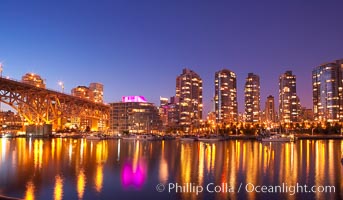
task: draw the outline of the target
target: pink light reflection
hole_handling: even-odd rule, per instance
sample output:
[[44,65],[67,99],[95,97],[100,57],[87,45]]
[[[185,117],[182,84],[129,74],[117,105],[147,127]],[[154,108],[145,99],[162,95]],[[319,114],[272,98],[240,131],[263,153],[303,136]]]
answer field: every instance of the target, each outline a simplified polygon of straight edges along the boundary
[[136,168],[137,169],[134,169],[132,163],[128,162],[126,162],[123,167],[121,174],[121,181],[124,188],[127,189],[131,187],[137,189],[141,189],[145,181],[146,177],[146,168],[143,162],[139,162]]

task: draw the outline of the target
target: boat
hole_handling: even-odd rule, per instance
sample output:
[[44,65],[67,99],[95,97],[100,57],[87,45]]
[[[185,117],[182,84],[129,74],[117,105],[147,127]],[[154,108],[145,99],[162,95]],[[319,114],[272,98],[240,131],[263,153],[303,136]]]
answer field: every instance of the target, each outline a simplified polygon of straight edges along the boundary
[[189,142],[197,140],[197,137],[193,135],[184,135],[179,138],[181,141],[191,141]]
[[294,142],[295,140],[295,139],[294,135],[288,135],[280,134],[277,134],[269,136],[265,137],[262,137],[261,140],[263,142]]
[[148,134],[127,134],[123,136],[122,135],[121,139],[126,140],[139,140],[148,141],[161,140],[162,138],[156,135]]
[[4,132],[6,133],[2,133],[0,136],[4,138],[12,138],[16,137],[16,134],[13,132]]
[[137,140],[149,140],[150,141],[155,140],[159,140],[159,137],[155,135],[149,134],[141,134],[136,136],[137,138]]
[[97,134],[91,134],[86,136],[85,138],[88,140],[99,140],[106,139],[106,135],[99,133]]
[[126,140],[136,140],[137,139],[137,135],[135,134],[126,134],[122,136],[121,139]]
[[77,139],[81,138],[84,136],[80,133],[72,133],[70,134],[69,134],[68,138]]
[[87,140],[99,140],[103,139],[103,137],[98,135],[89,135],[85,137]]
[[219,136],[213,135],[208,135],[206,136],[200,137],[199,136],[198,141],[207,142],[215,142],[223,139]]
[[109,135],[105,138],[110,139],[118,139],[123,138],[118,135]]
[[172,140],[176,139],[176,137],[172,135],[165,135],[161,138],[164,140]]
[[64,132],[62,133],[57,133],[53,134],[53,137],[66,138],[70,138],[75,139],[82,138],[85,136],[81,133],[71,132]]

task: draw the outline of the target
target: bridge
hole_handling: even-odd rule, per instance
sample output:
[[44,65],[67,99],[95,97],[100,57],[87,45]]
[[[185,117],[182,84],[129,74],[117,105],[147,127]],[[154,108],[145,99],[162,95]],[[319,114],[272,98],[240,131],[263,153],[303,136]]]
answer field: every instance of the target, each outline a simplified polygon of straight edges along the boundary
[[65,123],[72,121],[77,124],[81,128],[82,124],[88,126],[94,130],[104,130],[108,125],[110,106],[100,103],[96,103],[87,99],[74,96],[48,89],[36,87],[36,86],[10,79],[0,77],[0,101],[8,105],[17,111],[24,119],[27,125],[36,125],[51,124],[53,130],[62,129]]

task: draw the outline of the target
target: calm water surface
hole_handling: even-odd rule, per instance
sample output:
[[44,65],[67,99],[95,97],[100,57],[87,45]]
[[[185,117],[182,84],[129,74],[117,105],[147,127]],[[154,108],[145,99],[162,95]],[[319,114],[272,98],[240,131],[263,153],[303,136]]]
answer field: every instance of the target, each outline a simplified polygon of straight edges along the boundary
[[[8,139],[1,138],[0,143],[0,194],[23,199],[162,199],[309,199],[343,199],[343,166],[340,161],[343,153],[343,140],[301,140],[294,143],[263,143],[256,141],[244,141],[240,140],[224,141],[213,143],[170,141],[135,141],[115,140],[93,141],[82,139],[28,139],[24,138]],[[309,189],[315,185],[314,192],[305,192],[305,184]],[[331,185],[335,188],[324,188]],[[263,185],[268,191],[263,190]]]

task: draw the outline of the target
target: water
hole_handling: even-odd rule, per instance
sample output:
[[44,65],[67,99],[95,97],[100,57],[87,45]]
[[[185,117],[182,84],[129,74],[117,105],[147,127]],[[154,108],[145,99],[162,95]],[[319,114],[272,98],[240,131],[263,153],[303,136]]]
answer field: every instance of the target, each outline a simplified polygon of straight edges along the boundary
[[[116,140],[88,141],[84,139],[63,139],[59,138],[47,140],[39,139],[27,139],[23,138],[9,139],[1,138],[0,143],[0,195],[26,199],[167,199],[343,199],[343,166],[340,161],[343,153],[343,140],[301,140],[294,143],[263,143],[256,141],[235,140],[212,143],[172,141],[130,141]],[[316,192],[304,192],[306,185],[308,190],[315,185]],[[332,186],[331,191],[325,186]]]

